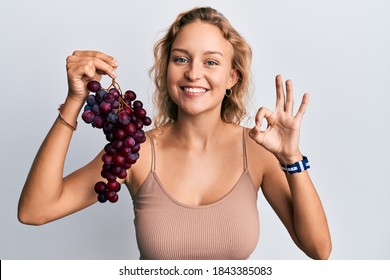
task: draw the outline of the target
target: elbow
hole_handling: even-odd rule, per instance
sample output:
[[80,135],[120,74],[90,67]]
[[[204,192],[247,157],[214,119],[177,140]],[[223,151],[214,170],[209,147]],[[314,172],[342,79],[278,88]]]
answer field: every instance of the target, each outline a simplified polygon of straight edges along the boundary
[[328,260],[330,256],[332,249],[332,244],[330,240],[326,240],[326,241],[321,242],[311,250],[310,249],[310,253],[306,254],[311,258],[317,260]]
[[23,224],[28,225],[38,226],[46,224],[50,222],[50,217],[49,213],[53,212],[52,209],[48,209],[47,207],[38,207],[35,203],[35,205],[28,201],[21,198],[19,201],[17,209],[17,218],[19,222]]
[[42,216],[34,215],[31,214],[27,211],[22,211],[19,209],[17,214],[17,218],[20,223],[27,225],[38,226],[45,224],[49,222]]
[[18,215],[18,218],[19,222],[25,225],[40,226],[46,224],[47,222],[43,220],[37,219],[33,219]]

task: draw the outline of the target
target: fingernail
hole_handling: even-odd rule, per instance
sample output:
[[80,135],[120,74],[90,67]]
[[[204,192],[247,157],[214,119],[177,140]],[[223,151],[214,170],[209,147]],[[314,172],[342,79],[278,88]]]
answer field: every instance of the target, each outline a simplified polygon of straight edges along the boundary
[[256,127],[255,127],[251,129],[251,134],[252,136],[256,136],[257,132],[257,131]]
[[117,73],[114,71],[112,71],[112,75],[115,79],[117,77]]
[[119,65],[118,61],[114,59],[112,63],[114,67],[117,67]]

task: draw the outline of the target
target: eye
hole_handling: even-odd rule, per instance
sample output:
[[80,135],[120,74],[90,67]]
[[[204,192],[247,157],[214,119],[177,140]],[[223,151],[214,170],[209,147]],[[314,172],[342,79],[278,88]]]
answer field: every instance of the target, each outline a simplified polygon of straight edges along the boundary
[[182,63],[187,63],[188,61],[186,58],[182,57],[176,57],[175,59],[174,57],[174,62],[181,64]]
[[207,62],[206,60],[206,65],[209,66],[215,66],[219,64],[217,62],[212,60],[208,60]]

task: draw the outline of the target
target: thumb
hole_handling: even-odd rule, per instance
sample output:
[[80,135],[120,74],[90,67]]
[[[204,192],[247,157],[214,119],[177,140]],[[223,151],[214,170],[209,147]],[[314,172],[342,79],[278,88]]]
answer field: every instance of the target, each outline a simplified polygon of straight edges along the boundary
[[261,145],[262,145],[265,132],[261,130],[259,126],[255,126],[250,130],[249,135],[255,142]]

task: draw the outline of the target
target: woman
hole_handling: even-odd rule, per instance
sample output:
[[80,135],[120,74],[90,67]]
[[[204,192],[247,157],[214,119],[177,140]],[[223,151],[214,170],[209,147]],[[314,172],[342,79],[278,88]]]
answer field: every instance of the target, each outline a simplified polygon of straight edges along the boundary
[[[331,241],[325,214],[314,186],[309,177],[307,160],[302,155],[298,145],[300,124],[308,102],[308,94],[304,95],[297,114],[293,115],[293,94],[291,81],[286,81],[285,93],[281,76],[276,76],[276,107],[274,112],[261,107],[256,116],[256,126],[250,129],[238,125],[245,115],[244,98],[248,93],[251,48],[220,13],[210,8],[197,8],[179,15],[166,34],[155,46],[155,63],[151,70],[155,74],[157,115],[155,122],[156,128],[147,133],[148,137],[141,147],[141,157],[128,171],[127,178],[120,183],[125,183],[134,201],[135,225],[138,245],[142,259],[247,259],[255,248],[259,237],[259,222],[257,208],[257,191],[261,188],[265,196],[287,229],[293,240],[310,258],[327,259],[331,250]],[[101,153],[87,165],[63,178],[64,162],[73,131],[65,123],[75,124],[81,109],[88,95],[86,84],[89,80],[100,80],[102,74],[116,78],[115,69],[118,65],[114,58],[98,51],[76,51],[67,60],[69,91],[60,115],[49,132],[40,149],[33,164],[20,198],[18,217],[22,223],[39,225],[61,218],[91,205],[97,201],[93,186],[101,177]],[[285,167],[292,164],[302,167],[295,173]],[[260,127],[265,117],[269,127],[263,131]]]

